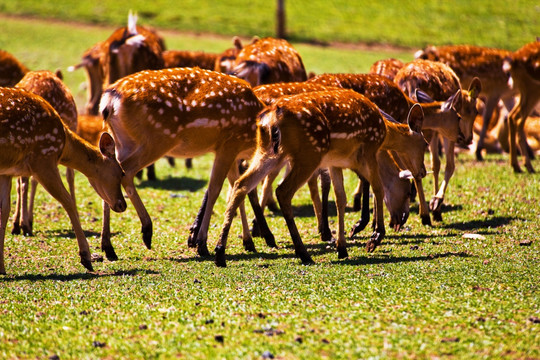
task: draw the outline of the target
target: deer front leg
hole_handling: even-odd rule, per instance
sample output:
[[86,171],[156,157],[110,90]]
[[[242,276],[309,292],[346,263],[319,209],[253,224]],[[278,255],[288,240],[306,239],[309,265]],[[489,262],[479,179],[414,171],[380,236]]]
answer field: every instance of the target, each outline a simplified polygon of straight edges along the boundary
[[449,181],[453,174],[455,170],[455,157],[454,153],[455,143],[452,141],[445,140],[444,144],[446,159],[446,163],[444,175],[444,179],[436,195],[431,199],[430,204],[430,210],[432,211],[434,220],[438,221],[442,221],[442,215],[441,210],[444,198],[445,193],[449,183]]
[[522,172],[517,158],[516,139],[517,134],[516,133],[517,124],[521,115],[521,108],[523,101],[523,94],[519,101],[514,107],[509,114],[507,118],[509,131],[509,144],[510,162],[513,169],[515,173],[520,173]]
[[524,100],[521,110],[520,115],[516,123],[516,127],[518,142],[522,156],[524,157],[524,164],[526,168],[529,173],[534,173],[535,171],[533,167],[531,162],[532,152],[527,142],[526,134],[524,128],[527,118],[534,108],[538,100],[536,97],[527,96]]
[[[308,181],[308,185],[312,202],[317,220],[319,233],[321,234],[321,240],[324,242],[332,242],[332,236],[328,221],[328,195],[330,186],[324,183],[330,179],[322,180],[323,172],[322,170],[313,174]],[[322,203],[320,196],[319,198],[318,184],[317,180],[320,174],[321,176],[321,181]],[[326,177],[328,177],[328,173],[324,172]]]
[[68,214],[74,231],[76,236],[79,248],[79,253],[81,260],[81,264],[90,271],[93,271],[93,267],[91,261],[91,256],[89,246],[80,223],[76,207],[71,196],[64,186],[57,168],[52,169],[49,166],[47,169],[40,172],[36,172],[34,175],[36,178],[42,185],[56,200],[60,202]]
[[[242,235],[243,245],[245,250],[251,252],[256,252],[255,244],[254,243],[250,232],[245,209],[245,202],[243,201],[238,205],[242,226]],[[238,179],[239,175],[239,171],[238,167],[233,165],[229,171],[227,177],[229,181],[230,186],[227,198],[227,203],[232,195],[232,191],[234,182]]]
[[118,257],[113,247],[111,242],[110,223],[110,207],[107,202],[103,200],[103,219],[101,237],[101,251],[105,252],[106,256],[109,261],[117,261]]
[[373,252],[381,243],[385,235],[384,216],[383,202],[384,196],[384,191],[379,173],[378,165],[375,154],[371,156],[367,157],[368,171],[368,179],[371,185],[375,198],[374,214],[375,228],[370,240],[367,242],[366,246],[367,252]]
[[339,259],[348,258],[347,246],[345,236],[345,231],[344,220],[346,204],[347,201],[343,181],[343,174],[341,168],[331,167],[330,170],[330,175],[334,189],[336,199],[336,203],[338,219],[338,238],[336,244]]
[[10,210],[10,196],[12,183],[12,179],[10,176],[0,175],[0,274],[6,274],[4,259],[4,242],[6,229],[9,218]]
[[493,112],[499,101],[500,97],[498,96],[492,96],[487,99],[485,104],[484,111],[482,115],[483,121],[476,148],[475,154],[478,161],[483,161],[482,150],[484,147],[484,143],[486,135],[491,119]]
[[19,235],[21,232],[21,221],[22,201],[23,197],[22,184],[22,177],[18,177],[16,180],[16,192],[17,196],[16,200],[15,211],[13,218],[13,225],[12,229],[11,234],[15,235]]
[[143,241],[147,248],[151,250],[151,245],[153,229],[152,221],[137,191],[133,182],[134,174],[130,174],[126,173],[126,174],[122,180],[122,185],[125,189],[126,193],[133,205],[136,211],[141,222],[141,231],[143,235]]
[[[368,181],[359,175],[359,185],[357,189],[359,193],[358,197],[362,198],[358,200],[358,206],[361,211],[361,218],[355,223],[351,229],[349,236],[351,238],[364,229],[369,223],[370,218],[369,205],[369,195],[370,185]],[[355,203],[357,202],[355,193]]]
[[33,223],[34,207],[36,194],[39,182],[34,177],[30,177],[30,193],[28,207],[28,218],[29,228],[31,232],[33,228]]

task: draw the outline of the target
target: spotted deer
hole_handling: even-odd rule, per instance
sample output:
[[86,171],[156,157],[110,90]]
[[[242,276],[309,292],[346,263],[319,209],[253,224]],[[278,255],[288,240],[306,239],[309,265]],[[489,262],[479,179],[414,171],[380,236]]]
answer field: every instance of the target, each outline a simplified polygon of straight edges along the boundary
[[391,80],[393,80],[398,71],[405,65],[401,60],[393,58],[386,59],[382,59],[375,62],[370,68],[369,73],[372,74],[382,75],[387,77]]
[[[77,128],[77,109],[72,94],[62,81],[62,75],[60,71],[53,73],[49,71],[28,71],[16,86],[40,96],[50,104],[57,112],[64,123],[71,131],[75,132]],[[36,190],[38,183],[36,179],[32,178],[30,196],[30,201],[28,204],[28,198],[29,178],[24,176],[17,179],[17,196],[16,209],[14,217],[12,234],[20,234],[22,229],[23,234],[28,235],[32,235],[33,215],[33,208]],[[74,170],[68,167],[66,170],[66,178],[72,198],[75,204]]]
[[0,49],[0,87],[11,87],[16,85],[23,77],[29,70],[26,66],[21,63],[15,56],[8,52]]
[[5,274],[4,253],[4,238],[10,210],[10,196],[12,176],[31,176],[37,179],[48,192],[61,203],[70,219],[77,239],[82,266],[93,272],[89,246],[80,223],[75,203],[63,184],[56,165],[61,164],[79,171],[85,175],[94,189],[114,211],[121,212],[127,208],[121,190],[121,182],[123,172],[115,157],[115,145],[111,135],[105,134],[101,137],[99,150],[92,146],[73,133],[63,122],[51,105],[40,97],[23,89],[15,88],[0,88],[0,171],[0,273]]
[[253,86],[261,85],[280,82],[286,82],[305,81],[307,78],[305,67],[299,54],[290,43],[283,39],[267,38],[257,39],[240,50],[235,59],[235,65],[230,73],[236,76],[247,81]]
[[[415,102],[392,81],[384,76],[373,74],[321,74],[307,81],[333,86],[351,89],[366,96],[382,110],[401,123],[406,122],[408,111]],[[428,104],[421,104],[424,113],[423,132],[436,131],[456,142],[460,137],[460,116],[456,107],[461,99],[461,93],[458,97],[457,92],[444,101],[432,102]],[[431,220],[421,181],[415,181],[419,198],[421,220],[424,225],[431,225]],[[357,227],[351,234],[355,233],[362,228]]]
[[[391,215],[390,226],[397,231],[402,226],[408,217],[409,205],[410,184],[408,180],[399,177],[400,170],[393,157],[388,154],[382,154],[378,152],[377,157],[384,193],[384,200]],[[314,82],[292,82],[288,83],[278,83],[259,86],[254,88],[254,92],[261,101],[267,105],[271,105],[283,96],[319,91],[343,89],[339,87],[334,87]],[[308,183],[321,235],[323,241],[329,241],[333,239],[329,228],[326,208],[328,191],[325,182],[326,176],[321,176],[323,195],[322,203],[318,195],[316,177],[311,177]],[[263,183],[263,196],[261,200],[261,207],[264,208],[272,191],[272,183],[278,175],[278,171],[272,171],[265,179]],[[369,204],[363,210],[362,217],[363,221],[357,223],[354,234],[364,228],[369,218]]]
[[[201,257],[208,254],[206,241],[212,210],[226,176],[231,183],[238,177],[237,160],[249,158],[255,147],[256,114],[264,107],[245,81],[221,73],[195,68],[175,68],[158,71],[144,71],[122,78],[105,90],[101,103],[101,112],[117,143],[117,157],[126,174],[122,182],[127,194],[134,206],[142,224],[143,241],[150,249],[152,234],[152,221],[133,183],[133,178],[139,170],[165,155],[177,157],[193,157],[213,152],[215,157],[208,187],[201,209],[193,226],[188,241],[189,246],[196,246]],[[249,250],[255,250],[244,212],[241,208],[244,246]],[[108,258],[115,259],[116,255],[110,241],[110,231],[104,229],[102,236],[102,247]],[[270,247],[276,244],[270,233],[265,239]],[[255,199],[251,198],[252,204],[257,202],[255,192]]]
[[510,163],[514,171],[518,173],[522,171],[517,158],[517,143],[524,158],[524,165],[529,173],[533,173],[534,169],[531,162],[531,157],[528,151],[525,129],[524,131],[526,121],[540,99],[540,42],[539,40],[527,44],[513,53],[505,60],[504,69],[511,77],[511,85],[519,94],[519,99],[517,103],[508,115]]
[[[406,65],[399,71],[394,80],[403,91],[415,100],[422,102],[432,102],[436,100],[446,100],[446,104],[456,111],[460,118],[459,123],[459,134],[456,138],[435,129],[431,132],[430,149],[434,182],[435,194],[429,205],[435,220],[442,221],[442,206],[447,187],[455,169],[455,156],[454,151],[456,143],[466,146],[472,142],[473,125],[480,106],[478,97],[482,88],[481,81],[477,78],[472,80],[468,90],[463,90],[457,76],[449,66],[440,62],[418,59]],[[442,137],[446,163],[443,182],[439,185],[439,177],[440,165],[439,150],[440,136]]]
[[468,88],[474,79],[477,78],[481,81],[482,87],[480,96],[485,99],[485,105],[483,109],[482,120],[482,125],[476,145],[475,153],[478,160],[483,160],[482,152],[484,145],[486,134],[490,126],[490,122],[494,111],[498,105],[501,99],[509,111],[514,104],[515,91],[508,85],[508,76],[503,69],[503,61],[510,56],[511,52],[507,50],[479,46],[467,45],[447,45],[445,46],[429,46],[415,54],[415,58],[441,62],[451,67],[459,79],[462,87]]
[[376,157],[378,149],[399,148],[413,174],[418,177],[424,176],[423,155],[427,145],[419,130],[422,119],[420,107],[413,107],[410,119],[410,126],[391,122],[384,119],[376,105],[364,96],[349,90],[335,90],[308,93],[283,97],[260,113],[257,125],[257,149],[246,172],[236,181],[228,201],[222,232],[216,247],[216,266],[226,266],[225,251],[228,234],[234,213],[245,197],[269,172],[289,161],[291,169],[275,191],[293,242],[296,256],[305,264],[313,262],[302,241],[294,220],[291,201],[295,193],[312,175],[319,168],[329,168],[337,203],[339,223],[337,246],[339,259],[348,257],[344,233],[344,214],[346,198],[343,186],[342,168],[350,168],[360,171],[367,176],[372,185],[376,200],[374,215],[376,222],[374,231],[366,246],[370,253],[380,244],[385,234],[382,205],[383,193]]

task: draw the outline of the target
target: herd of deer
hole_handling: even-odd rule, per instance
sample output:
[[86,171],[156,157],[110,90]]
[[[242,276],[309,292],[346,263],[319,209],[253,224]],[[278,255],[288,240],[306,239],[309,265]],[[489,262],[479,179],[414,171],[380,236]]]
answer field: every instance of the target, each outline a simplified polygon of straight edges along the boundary
[[[154,30],[136,25],[136,17],[130,15],[128,24],[82,54],[82,62],[71,69],[85,68],[88,82],[88,98],[84,115],[78,115],[75,103],[60,75],[45,71],[30,71],[8,53],[0,50],[0,271],[4,275],[4,239],[10,211],[11,177],[17,177],[17,201],[12,233],[32,234],[33,195],[37,181],[62,204],[69,216],[78,242],[81,263],[92,272],[92,257],[77,214],[72,168],[83,173],[103,200],[102,249],[109,260],[117,260],[110,233],[110,209],[119,213],[126,209],[122,186],[136,210],[142,225],[144,244],[151,249],[152,221],[134,185],[135,174],[165,156],[190,158],[212,152],[215,156],[208,187],[187,242],[202,256],[208,256],[207,237],[212,211],[226,177],[231,185],[221,236],[215,250],[215,265],[226,266],[225,251],[229,229],[236,211],[240,210],[245,250],[256,251],[243,203],[247,194],[256,217],[252,230],[263,236],[268,246],[277,246],[264,217],[263,208],[273,202],[272,182],[286,166],[285,177],[274,191],[294,244],[295,253],[304,264],[313,262],[296,228],[291,203],[294,194],[303,184],[308,183],[322,240],[333,240],[326,217],[330,181],[335,191],[338,220],[336,245],[339,258],[347,257],[344,217],[346,201],[342,169],[351,169],[359,176],[358,198],[362,200],[362,216],[351,231],[351,235],[365,228],[369,221],[369,187],[374,193],[373,232],[365,247],[372,253],[385,236],[383,201],[390,212],[390,226],[398,231],[408,218],[412,179],[418,195],[420,217],[425,225],[442,220],[441,208],[450,179],[454,171],[456,145],[468,147],[472,142],[477,114],[483,112],[476,146],[476,157],[481,160],[486,137],[494,129],[492,117],[502,105],[509,112],[499,127],[507,127],[511,166],[518,173],[517,144],[528,171],[534,172],[524,124],[540,98],[540,42],[533,42],[514,52],[475,46],[451,46],[429,47],[416,53],[416,60],[406,64],[392,58],[375,63],[368,74],[325,74],[308,77],[299,53],[285,40],[271,38],[255,39],[245,46],[235,37],[233,47],[219,54],[166,50],[163,40]],[[427,175],[423,156],[429,148],[436,195],[427,203],[421,181]],[[446,158],[445,178],[439,182],[441,144]],[[70,192],[64,187],[57,164],[65,164]],[[27,199],[29,177],[33,178],[29,204]],[[260,202],[256,190],[260,182],[263,188]],[[322,200],[317,188],[321,178]],[[248,160],[247,170],[241,160]]]

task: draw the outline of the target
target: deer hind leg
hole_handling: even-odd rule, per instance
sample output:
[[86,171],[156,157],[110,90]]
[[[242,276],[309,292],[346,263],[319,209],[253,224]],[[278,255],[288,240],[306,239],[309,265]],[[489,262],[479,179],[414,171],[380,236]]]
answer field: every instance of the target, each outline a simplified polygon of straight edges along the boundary
[[296,192],[311,176],[320,162],[321,158],[310,160],[311,154],[304,154],[305,157],[293,159],[291,170],[282,183],[276,188],[276,195],[292,239],[294,246],[296,256],[301,259],[303,264],[310,264],[314,263],[311,257],[307,251],[302,241],[294,219],[291,202],[293,197]]
[[[242,226],[242,235],[244,250],[252,252],[257,252],[249,229],[249,225],[247,219],[245,207],[245,202],[243,201],[238,205]],[[227,203],[232,195],[232,193],[234,183],[239,177],[239,171],[237,166],[233,165],[230,170],[227,176],[229,181],[230,185],[227,198]]]
[[526,168],[529,173],[533,173],[535,172],[531,162],[531,153],[530,148],[527,142],[526,134],[524,129],[527,118],[534,108],[539,99],[539,96],[530,96],[525,99],[526,101],[522,106],[520,115],[516,124],[517,128],[517,132],[518,142],[520,149],[521,154],[524,156],[524,164]]
[[90,271],[93,271],[89,246],[80,223],[76,207],[71,196],[64,186],[63,184],[57,167],[53,168],[49,167],[43,171],[36,171],[34,175],[36,178],[42,185],[56,200],[60,202],[68,214],[74,231],[76,236],[79,248],[79,253],[81,260],[81,264]]
[[37,180],[33,177],[31,177],[30,180],[30,193],[28,207],[28,218],[29,228],[31,232],[33,228],[33,220],[34,210],[35,200],[37,189],[39,184]]
[[[308,181],[308,185],[312,202],[317,220],[319,233],[320,233],[322,242],[330,242],[333,240],[331,231],[329,227],[328,216],[328,199],[330,188],[330,179],[328,171],[325,169],[320,169],[316,173],[312,175]],[[317,181],[320,176],[321,182],[321,197],[319,197],[318,185]]]
[[12,183],[12,179],[10,176],[0,175],[0,274],[6,274],[4,259],[4,242],[6,229],[9,218],[10,208],[10,196]]
[[[273,190],[272,186],[274,181],[279,174],[282,168],[277,168],[272,170],[264,179],[262,183],[262,194],[261,199],[259,203],[263,212],[268,204],[269,209],[274,212],[278,210],[278,208],[273,197]],[[261,231],[260,226],[256,218],[252,220],[252,237],[259,237],[263,235]],[[250,202],[252,201],[250,196]]]
[[338,219],[338,236],[336,244],[339,259],[348,258],[347,246],[345,236],[345,230],[344,221],[346,204],[347,200],[343,182],[343,172],[341,168],[331,167],[330,170],[330,175],[334,189],[336,199],[336,203]]
[[30,178],[26,177],[20,177],[21,185],[21,191],[20,193],[22,197],[21,215],[20,220],[21,218],[21,228],[23,235],[28,236],[32,236],[31,214],[28,201],[28,193],[30,182]]
[[215,262],[218,267],[226,267],[225,253],[226,245],[228,236],[234,215],[238,207],[243,203],[246,194],[255,190],[257,185],[271,170],[280,165],[280,160],[276,158],[270,158],[257,154],[253,160],[249,168],[241,175],[239,179],[235,181],[229,198],[227,203],[227,207],[220,237],[215,249]]
[[509,135],[509,144],[510,162],[513,169],[515,173],[521,173],[522,171],[519,164],[517,156],[517,148],[516,144],[517,130],[517,125],[521,120],[523,112],[523,107],[526,101],[526,95],[522,91],[520,98],[518,102],[510,112],[507,118],[508,123]]

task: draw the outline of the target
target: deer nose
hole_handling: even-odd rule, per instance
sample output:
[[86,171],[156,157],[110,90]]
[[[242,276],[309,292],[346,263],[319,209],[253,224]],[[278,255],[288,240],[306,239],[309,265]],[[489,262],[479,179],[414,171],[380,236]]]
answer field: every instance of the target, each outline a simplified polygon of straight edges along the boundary
[[120,198],[112,209],[116,212],[124,212],[127,208],[127,204],[124,198],[121,199]]

